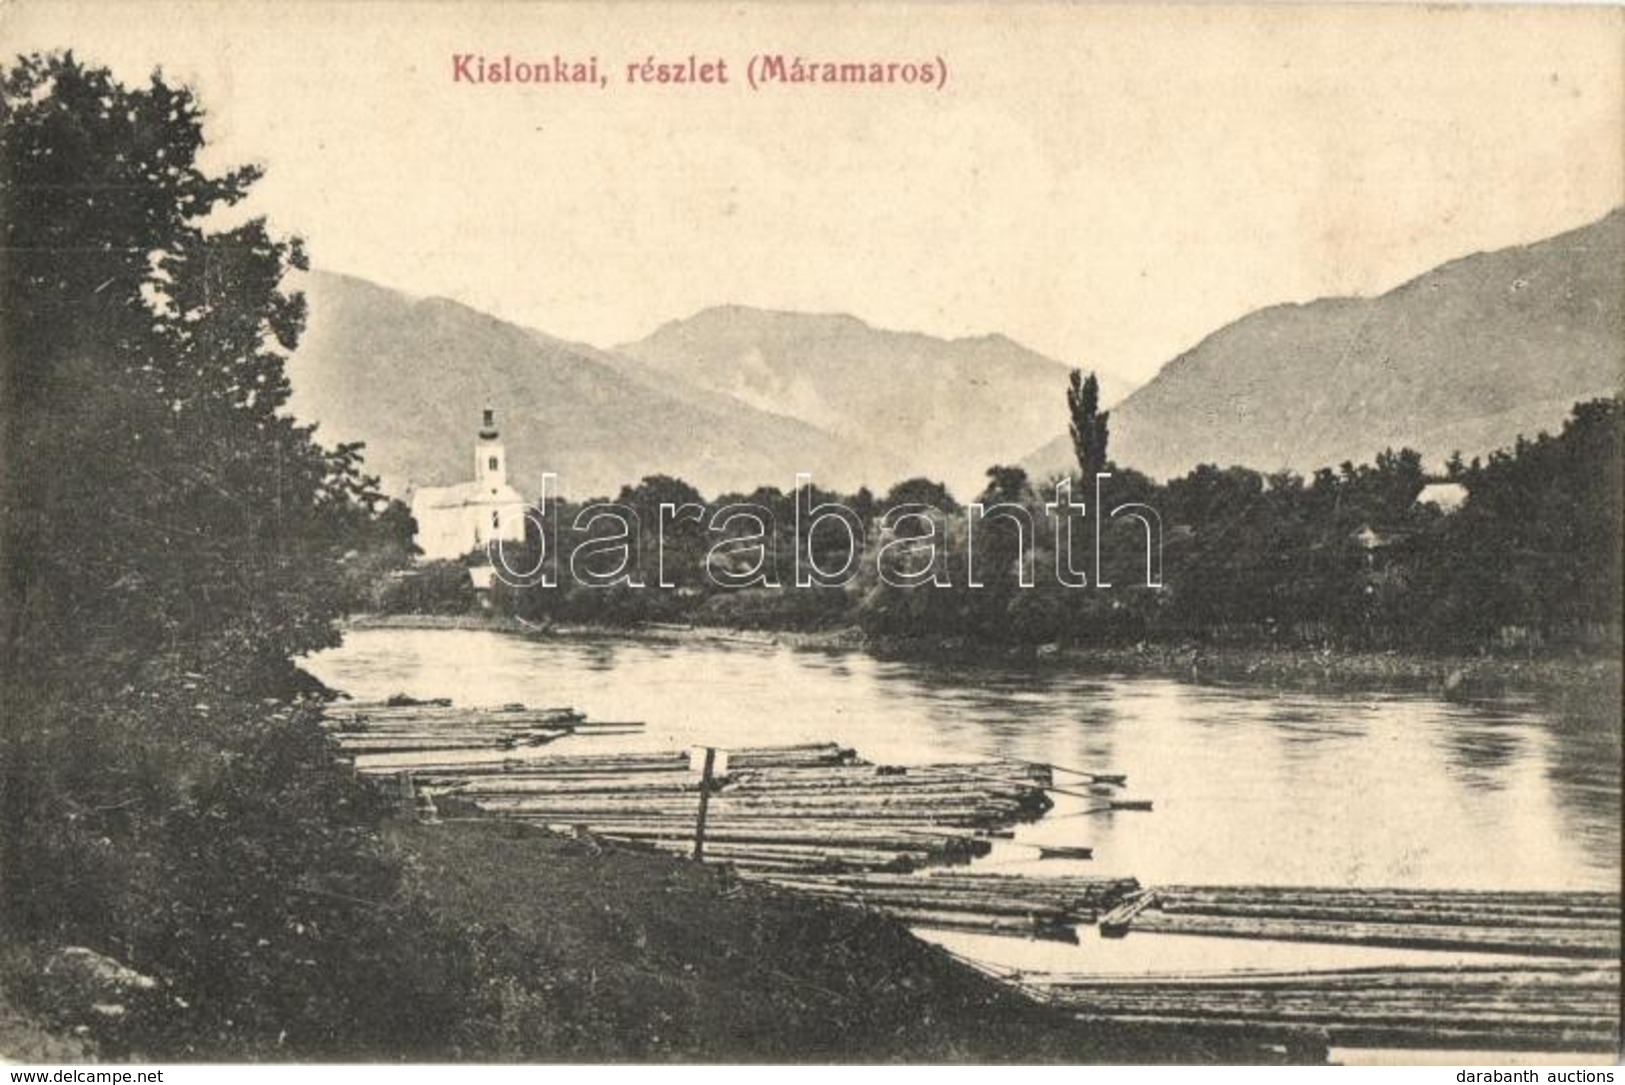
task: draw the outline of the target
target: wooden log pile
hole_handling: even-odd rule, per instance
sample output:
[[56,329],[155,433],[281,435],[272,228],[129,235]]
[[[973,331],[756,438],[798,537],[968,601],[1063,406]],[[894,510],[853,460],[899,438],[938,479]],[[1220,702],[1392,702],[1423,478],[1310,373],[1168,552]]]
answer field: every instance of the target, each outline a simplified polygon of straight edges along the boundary
[[1267,972],[1121,978],[1051,975],[1022,977],[1022,988],[1091,1020],[1229,1029],[1269,1035],[1314,1034],[1332,1046],[1615,1051],[1619,1041],[1619,962],[1532,961],[1519,964],[1371,968],[1309,972]]
[[1304,942],[1340,943],[1413,949],[1449,949],[1556,957],[1618,959],[1620,955],[1620,898],[1618,893],[1558,891],[1491,892],[1452,890],[1168,886],[1154,889],[1133,913],[1105,917],[1101,933],[1117,937],[1129,931]]
[[765,874],[757,876],[762,882],[796,893],[883,912],[914,926],[1076,943],[1076,926],[1094,922],[1099,913],[1139,888],[1135,879],[1082,876],[1019,876],[936,869],[922,875],[854,874],[849,875]]

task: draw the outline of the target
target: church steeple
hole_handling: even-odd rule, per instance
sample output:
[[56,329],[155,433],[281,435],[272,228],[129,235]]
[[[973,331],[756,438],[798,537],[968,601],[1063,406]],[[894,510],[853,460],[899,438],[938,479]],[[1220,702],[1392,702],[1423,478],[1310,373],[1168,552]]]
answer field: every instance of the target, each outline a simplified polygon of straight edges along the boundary
[[483,411],[483,418],[475,448],[476,470],[475,476],[481,486],[495,493],[498,488],[506,485],[506,460],[503,446],[500,442],[493,409],[488,407]]

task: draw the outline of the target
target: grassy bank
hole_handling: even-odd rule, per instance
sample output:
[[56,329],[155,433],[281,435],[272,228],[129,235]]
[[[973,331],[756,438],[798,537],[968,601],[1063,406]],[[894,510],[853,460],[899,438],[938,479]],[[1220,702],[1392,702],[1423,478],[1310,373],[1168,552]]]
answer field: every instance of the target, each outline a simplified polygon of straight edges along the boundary
[[1020,995],[916,938],[894,920],[742,884],[726,870],[647,852],[564,839],[518,825],[470,822],[395,827],[392,840],[409,858],[413,888],[440,922],[471,933],[485,983],[479,1029],[463,1056],[495,1060],[666,1061],[1253,1062],[1284,1057],[1260,1044],[1161,1030],[1086,1025]]

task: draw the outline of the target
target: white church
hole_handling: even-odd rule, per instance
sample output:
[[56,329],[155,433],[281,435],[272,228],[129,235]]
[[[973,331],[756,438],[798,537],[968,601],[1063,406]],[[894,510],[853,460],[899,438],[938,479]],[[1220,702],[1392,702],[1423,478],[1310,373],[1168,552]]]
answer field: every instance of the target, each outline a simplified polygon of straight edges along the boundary
[[448,486],[418,488],[412,495],[411,512],[417,526],[416,542],[424,561],[458,559],[472,551],[485,549],[493,540],[520,542],[525,538],[525,501],[507,481],[507,462],[495,423],[494,410],[486,408],[475,445],[475,479]]

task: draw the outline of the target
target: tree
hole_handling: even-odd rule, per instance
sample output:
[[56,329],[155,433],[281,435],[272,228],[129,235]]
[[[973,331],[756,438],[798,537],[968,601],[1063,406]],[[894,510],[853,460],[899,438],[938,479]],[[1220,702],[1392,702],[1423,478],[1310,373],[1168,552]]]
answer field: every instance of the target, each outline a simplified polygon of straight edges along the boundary
[[1027,472],[1018,466],[995,465],[987,470],[986,475],[989,481],[977,500],[985,504],[1008,503],[1021,504],[1031,502],[1034,497]]
[[212,175],[199,164],[203,113],[190,91],[157,75],[133,89],[66,53],[23,57],[0,75],[0,353],[7,365],[0,401],[7,409],[0,460],[5,578],[0,588],[0,695],[10,718],[0,734],[0,923],[10,938],[94,945],[165,981],[164,1025],[146,1035],[147,1053],[244,1055],[258,1051],[336,1054],[334,1020],[364,1039],[421,1030],[377,992],[409,990],[388,942],[418,953],[411,930],[354,902],[393,898],[399,869],[375,839],[377,801],[337,766],[312,711],[286,703],[300,687],[292,658],[338,640],[333,621],[344,603],[347,554],[373,540],[409,554],[410,515],[385,503],[361,468],[360,445],[320,446],[312,430],[281,413],[290,389],[283,366],[304,325],[304,300],[282,284],[306,263],[299,241],[272,236],[260,218],[230,224],[223,215],[247,196],[259,172],[249,167]]
[[960,511],[960,506],[944,484],[924,477],[915,477],[896,483],[878,503],[880,510],[890,510],[905,505],[925,505],[947,513]]
[[1106,470],[1109,412],[1099,411],[1099,383],[1093,371],[1085,378],[1080,370],[1074,369],[1071,374],[1067,398],[1070,417],[1070,433],[1081,476],[1086,484],[1099,472]]
[[1460,476],[1470,493],[1465,507],[1446,521],[1436,571],[1446,601],[1484,636],[1505,624],[1530,627],[1549,637],[1572,636],[1590,624],[1617,641],[1620,622],[1621,579],[1620,524],[1625,514],[1625,456],[1625,403],[1618,397],[1576,404],[1560,434],[1519,439],[1512,449],[1493,452],[1483,464],[1476,460]]
[[321,448],[309,428],[280,413],[290,391],[283,364],[304,326],[304,298],[282,288],[288,272],[307,267],[300,241],[271,236],[262,218],[212,230],[208,225],[246,197],[261,171],[251,166],[213,175],[200,167],[203,112],[190,91],[154,74],[149,86],[126,89],[105,69],[84,66],[71,53],[24,57],[0,78],[0,223],[7,259],[0,261],[0,346],[10,363],[6,401],[12,405],[5,449],[6,661],[38,683],[57,672],[76,682],[77,661],[90,654],[105,662],[124,658],[131,644],[158,646],[193,657],[192,666],[229,657],[251,670],[334,641],[336,561],[386,503],[360,468],[360,445]]

